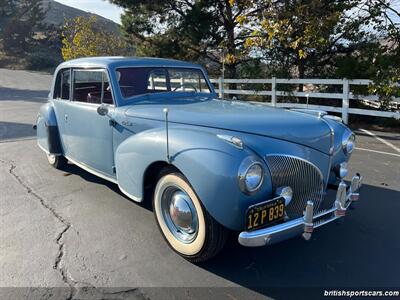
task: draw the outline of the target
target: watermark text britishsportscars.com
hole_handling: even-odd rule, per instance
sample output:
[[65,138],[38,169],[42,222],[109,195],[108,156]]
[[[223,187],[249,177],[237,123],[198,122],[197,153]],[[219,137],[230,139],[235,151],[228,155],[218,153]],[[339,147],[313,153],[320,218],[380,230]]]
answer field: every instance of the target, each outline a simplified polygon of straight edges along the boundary
[[325,290],[324,292],[324,296],[327,297],[379,297],[399,297],[400,295],[400,290]]

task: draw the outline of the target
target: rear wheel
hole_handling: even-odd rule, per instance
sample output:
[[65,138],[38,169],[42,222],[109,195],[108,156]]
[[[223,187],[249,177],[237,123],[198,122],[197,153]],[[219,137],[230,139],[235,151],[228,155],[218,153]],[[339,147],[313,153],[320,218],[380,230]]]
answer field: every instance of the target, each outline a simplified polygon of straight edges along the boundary
[[54,168],[59,169],[63,168],[67,163],[67,159],[63,156],[51,154],[47,154],[47,159],[50,165],[52,165]]
[[228,230],[215,221],[207,212],[199,200],[197,196],[184,176],[179,173],[175,172],[173,173],[165,174],[160,177],[156,186],[153,198],[153,209],[156,220],[161,232],[171,248],[176,252],[186,259],[192,262],[202,262],[212,258],[222,249],[226,241],[228,234]]

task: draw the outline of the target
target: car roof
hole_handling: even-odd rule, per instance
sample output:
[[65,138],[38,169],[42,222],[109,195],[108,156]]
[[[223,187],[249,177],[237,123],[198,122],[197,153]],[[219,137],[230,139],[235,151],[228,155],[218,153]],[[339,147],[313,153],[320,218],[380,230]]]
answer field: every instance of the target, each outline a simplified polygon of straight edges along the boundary
[[201,66],[196,64],[191,63],[172,59],[155,58],[143,57],[90,57],[88,58],[81,58],[67,61],[61,64],[58,68],[77,67],[94,67],[107,68],[130,67],[184,67],[201,68]]

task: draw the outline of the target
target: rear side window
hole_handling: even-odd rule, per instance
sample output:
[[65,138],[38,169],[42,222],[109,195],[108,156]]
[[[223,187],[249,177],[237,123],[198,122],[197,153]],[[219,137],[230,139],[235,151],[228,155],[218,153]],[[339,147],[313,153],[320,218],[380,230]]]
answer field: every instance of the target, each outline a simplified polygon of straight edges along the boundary
[[111,89],[107,75],[104,71],[100,70],[74,70],[74,74],[73,79],[74,83],[73,86],[73,101],[96,104],[106,103],[109,104],[113,104]]
[[70,75],[70,70],[68,69],[63,69],[65,70],[60,70],[58,74],[57,75],[56,81],[54,89],[54,93],[53,97],[54,99],[58,99],[69,100],[70,98],[70,88],[71,84]]

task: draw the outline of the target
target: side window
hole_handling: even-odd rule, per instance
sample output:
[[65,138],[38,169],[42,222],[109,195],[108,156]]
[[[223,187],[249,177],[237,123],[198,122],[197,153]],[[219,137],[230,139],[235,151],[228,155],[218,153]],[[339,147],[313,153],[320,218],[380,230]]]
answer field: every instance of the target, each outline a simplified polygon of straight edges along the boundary
[[107,74],[103,71],[95,70],[74,70],[73,85],[73,101],[89,103],[98,104],[105,103],[109,104],[113,104],[111,89]]
[[54,90],[53,98],[56,99],[70,100],[70,87],[71,83],[70,76],[70,70],[68,69],[63,69],[65,70],[60,70],[57,76],[55,85]]

